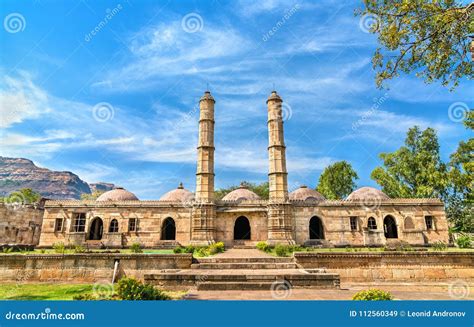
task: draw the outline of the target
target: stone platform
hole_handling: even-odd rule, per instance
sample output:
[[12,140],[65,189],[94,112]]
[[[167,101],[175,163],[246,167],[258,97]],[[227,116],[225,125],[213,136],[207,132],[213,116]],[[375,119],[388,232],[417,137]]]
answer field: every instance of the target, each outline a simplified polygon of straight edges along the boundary
[[298,267],[293,257],[284,258],[274,257],[254,249],[232,249],[213,257],[196,259],[189,269],[162,270],[158,273],[144,275],[145,282],[152,284],[164,289],[173,290],[185,290],[193,288],[200,290],[264,290],[294,288],[307,288],[330,289],[339,288],[340,280],[338,274],[328,272],[323,268],[305,270]]

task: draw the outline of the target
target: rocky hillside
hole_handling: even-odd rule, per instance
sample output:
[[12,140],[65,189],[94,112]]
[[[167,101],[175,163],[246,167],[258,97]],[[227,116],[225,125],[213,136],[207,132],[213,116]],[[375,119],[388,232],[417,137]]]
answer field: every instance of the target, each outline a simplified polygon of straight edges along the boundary
[[23,188],[30,188],[39,193],[44,197],[55,199],[79,199],[82,193],[90,193],[96,190],[104,191],[112,189],[115,185],[108,183],[95,183],[90,185],[71,172],[65,171],[52,171],[48,169],[38,167],[30,160],[22,158],[9,158],[0,156],[0,195],[5,196],[16,190]]

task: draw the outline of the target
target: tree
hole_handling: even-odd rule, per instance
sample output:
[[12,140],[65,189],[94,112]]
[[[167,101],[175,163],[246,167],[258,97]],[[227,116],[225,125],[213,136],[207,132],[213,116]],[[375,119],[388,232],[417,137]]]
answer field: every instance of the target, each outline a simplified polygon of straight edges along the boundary
[[346,197],[355,189],[356,185],[355,180],[358,180],[358,175],[349,163],[345,161],[339,161],[327,167],[320,176],[316,190],[326,197],[328,199],[342,199]]
[[92,193],[82,193],[80,197],[82,201],[83,200],[95,200],[106,191],[101,191],[97,190]]
[[382,186],[382,190],[389,196],[395,198],[426,198],[437,197],[443,199],[447,197],[448,175],[447,166],[440,159],[438,139],[436,133],[432,128],[428,128],[424,131],[420,131],[419,127],[416,126],[408,130],[404,146],[392,153],[382,153],[380,156],[384,163],[384,167],[376,167],[371,174],[371,178],[375,180],[378,184]]
[[[392,153],[379,154],[384,163],[384,167],[376,167],[370,176],[382,187],[382,189],[387,195],[394,198],[439,198],[444,201],[447,217],[456,231],[472,232],[474,228],[473,195],[474,172],[473,165],[474,142],[472,138],[466,142],[461,142],[456,152],[451,155],[451,161],[447,164],[443,163],[439,154],[439,146],[437,136],[434,130],[430,128],[422,131],[416,126],[408,130],[405,146]],[[468,114],[464,124],[472,130],[474,115],[472,109]]]
[[5,196],[4,203],[18,204],[20,205],[38,203],[41,198],[41,197],[40,193],[34,191],[30,188],[23,188],[11,193],[11,194],[6,197]]
[[472,79],[474,75],[474,70],[470,61],[469,47],[470,39],[468,35],[474,32],[474,3],[463,5],[453,0],[414,1],[398,0],[364,0],[365,8],[356,11],[356,15],[361,15],[361,26],[366,23],[369,25],[369,31],[378,35],[379,46],[376,50],[372,60],[373,66],[376,71],[376,83],[378,87],[382,87],[385,81],[398,76],[400,72],[407,73],[415,72],[417,77],[423,78],[427,84],[439,79],[445,87],[451,84],[451,90],[459,84],[459,80],[464,77]]
[[[449,165],[451,169],[450,172],[451,188],[450,193],[447,199],[447,214],[454,226],[455,230],[459,231],[474,232],[474,194],[473,190],[474,186],[474,138],[471,138],[465,142],[461,141],[456,151],[451,156]],[[469,129],[474,130],[474,110],[470,110],[467,114],[463,124]]]
[[215,196],[217,200],[221,199],[227,194],[234,190],[239,188],[243,186],[247,188],[252,191],[258,195],[263,199],[268,199],[269,197],[269,186],[268,182],[265,182],[260,184],[256,184],[244,181],[239,185],[241,186],[231,186],[227,188],[222,188],[215,191]]

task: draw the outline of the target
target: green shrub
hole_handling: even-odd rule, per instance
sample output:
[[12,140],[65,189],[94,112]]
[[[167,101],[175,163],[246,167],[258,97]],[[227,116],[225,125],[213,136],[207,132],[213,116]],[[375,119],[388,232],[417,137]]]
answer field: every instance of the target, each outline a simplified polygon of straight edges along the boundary
[[194,254],[198,257],[204,257],[209,255],[210,254],[208,248],[206,247],[198,247],[197,249],[196,247]]
[[445,242],[441,241],[437,241],[432,244],[432,248],[435,250],[440,251],[446,250],[448,246]]
[[84,247],[80,245],[76,245],[73,250],[75,254],[76,253],[83,253],[85,252],[85,248]]
[[189,245],[184,248],[184,253],[193,253],[196,249],[196,247],[192,245]]
[[184,248],[180,246],[178,246],[174,248],[173,251],[173,252],[177,254],[182,253],[184,253]]
[[208,248],[209,248],[209,254],[213,255],[219,253],[224,252],[225,248],[225,246],[223,242],[212,243]]
[[262,241],[261,241],[257,243],[256,246],[257,249],[262,251],[265,252],[271,252],[272,247],[271,246],[266,243],[268,242]]
[[168,300],[171,298],[166,294],[149,284],[144,284],[136,279],[130,278],[123,278],[119,280],[116,288],[119,298],[123,300]]
[[393,296],[388,292],[376,289],[370,289],[368,290],[363,290],[358,292],[354,295],[352,299],[354,300],[375,301],[392,300]]
[[468,235],[461,235],[463,236],[459,236],[456,240],[456,244],[457,244],[459,248],[471,248],[472,244],[471,243],[471,237]]
[[289,250],[288,246],[283,245],[281,244],[277,244],[275,247],[275,251],[276,255],[282,257],[289,256]]
[[134,253],[141,253],[143,252],[142,247],[140,243],[133,243],[130,247],[131,252]]
[[53,248],[56,253],[65,253],[66,249],[65,245],[63,244],[65,243],[59,242],[53,244]]
[[3,253],[11,253],[13,250],[13,248],[11,247],[4,247],[2,250]]

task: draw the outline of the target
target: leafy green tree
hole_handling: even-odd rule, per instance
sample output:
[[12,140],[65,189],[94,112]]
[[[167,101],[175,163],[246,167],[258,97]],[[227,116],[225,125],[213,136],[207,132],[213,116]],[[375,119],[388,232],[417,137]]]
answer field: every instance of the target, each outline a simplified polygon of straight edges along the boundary
[[416,126],[408,130],[404,146],[392,153],[382,153],[380,156],[384,163],[384,167],[376,167],[371,174],[371,178],[375,180],[378,184],[382,186],[382,190],[389,196],[395,198],[424,198],[437,197],[444,200],[447,194],[447,189],[449,182],[447,165],[442,162],[440,158],[438,138],[435,131],[431,128],[422,131]]
[[7,203],[30,204],[37,203],[41,198],[41,197],[40,193],[34,191],[30,188],[23,188],[11,193],[3,200]]
[[377,35],[380,46],[376,50],[372,60],[373,65],[376,72],[376,83],[378,87],[382,87],[385,81],[398,76],[400,72],[407,73],[415,72],[417,77],[423,78],[427,84],[438,80],[445,86],[451,85],[451,89],[455,88],[463,77],[474,78],[474,71],[470,58],[469,47],[470,39],[468,35],[474,32],[474,3],[464,4],[460,1],[448,0],[418,1],[396,0],[364,0],[365,7],[355,13],[361,16],[361,26],[368,22],[370,32]]
[[244,181],[243,181],[240,186],[231,186],[227,188],[223,188],[215,190],[215,196],[217,200],[221,200],[224,196],[230,192],[243,186],[247,188],[252,191],[258,195],[263,199],[268,199],[269,197],[269,186],[268,182],[265,182],[260,184],[256,184]]
[[99,191],[97,190],[90,194],[88,193],[82,193],[80,197],[82,201],[83,200],[95,200],[106,191]]
[[[474,232],[474,194],[473,190],[474,186],[474,138],[470,138],[469,140],[460,142],[457,150],[451,156],[450,166],[451,168],[450,172],[451,188],[450,193],[447,199],[447,214],[453,224],[456,231]],[[474,130],[474,110],[470,110],[467,114],[464,123],[467,129]]]
[[316,190],[326,197],[328,199],[342,199],[346,197],[355,189],[356,185],[355,181],[359,178],[356,172],[348,162],[344,161],[339,161],[327,167],[320,176]]

